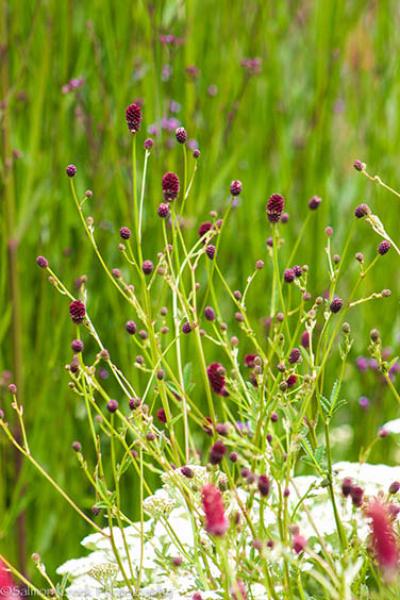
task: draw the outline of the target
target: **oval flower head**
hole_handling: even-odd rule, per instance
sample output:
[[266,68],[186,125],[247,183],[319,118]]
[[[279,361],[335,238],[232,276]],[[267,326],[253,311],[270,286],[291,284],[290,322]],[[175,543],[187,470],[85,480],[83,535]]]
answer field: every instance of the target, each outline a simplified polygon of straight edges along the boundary
[[399,564],[399,550],[393,526],[392,519],[388,507],[380,501],[376,499],[372,499],[368,505],[366,513],[370,520],[370,525],[372,537],[371,544],[375,557],[383,574],[385,581],[390,582],[395,578]]
[[228,528],[228,522],[225,515],[223,502],[221,492],[212,484],[205,484],[202,489],[202,502],[205,515],[205,529],[209,534],[217,536],[223,536],[226,532]]

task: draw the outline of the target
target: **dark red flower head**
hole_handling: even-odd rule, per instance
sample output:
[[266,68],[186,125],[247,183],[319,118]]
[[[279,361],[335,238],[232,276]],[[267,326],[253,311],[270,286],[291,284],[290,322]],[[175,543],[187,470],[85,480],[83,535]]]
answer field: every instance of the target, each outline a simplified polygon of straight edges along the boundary
[[226,532],[228,528],[228,522],[225,515],[223,501],[221,493],[213,484],[205,484],[202,489],[202,502],[205,515],[205,528],[208,533],[217,536],[223,536]]
[[266,208],[267,217],[271,223],[275,223],[279,221],[281,217],[285,205],[285,201],[283,196],[279,194],[272,194],[268,200]]
[[317,196],[314,196],[309,200],[308,205],[311,210],[316,210],[319,206],[321,202],[321,198]]
[[213,260],[215,255],[216,249],[216,247],[212,244],[208,244],[210,245],[207,245],[205,250],[206,254],[210,260]]
[[142,270],[145,275],[148,275],[152,273],[154,267],[152,261],[150,260],[144,260],[142,264]]
[[207,373],[211,388],[215,393],[219,395],[226,396],[228,391],[225,388],[225,382],[224,367],[219,363],[216,362],[211,364],[207,368]]
[[219,440],[217,440],[213,445],[211,448],[210,453],[209,459],[211,464],[214,465],[220,464],[223,458],[227,451],[227,449],[223,442]]
[[363,503],[364,491],[360,486],[352,486],[350,491],[350,495],[352,500],[353,505],[356,507],[360,507]]
[[289,268],[284,271],[284,278],[285,282],[290,283],[294,281],[296,277],[295,273],[293,268]]
[[79,300],[75,300],[70,303],[69,310],[71,318],[74,323],[79,324],[83,321],[86,314],[86,311],[85,306],[83,302]]
[[343,305],[343,302],[341,298],[337,297],[335,297],[332,301],[330,305],[330,311],[333,313],[338,313],[341,309]]
[[187,133],[184,127],[181,127],[177,128],[175,133],[177,141],[182,144],[183,144],[186,142],[187,138]]
[[167,419],[166,414],[164,408],[159,408],[156,414],[157,418],[160,422],[161,423],[165,424],[167,421]]
[[310,335],[308,331],[304,331],[301,337],[301,344],[304,348],[308,350],[310,345]]
[[362,218],[370,214],[372,212],[371,211],[368,205],[364,203],[361,203],[363,204],[358,205],[355,210],[354,213],[357,218]]
[[198,232],[199,236],[199,237],[203,237],[212,227],[212,223],[208,221],[203,223],[199,226]]
[[290,353],[289,358],[289,362],[290,364],[294,364],[298,362],[299,361],[301,357],[301,353],[299,349],[297,348],[293,348]]
[[378,252],[380,255],[384,255],[385,254],[390,250],[391,246],[390,242],[386,240],[382,240],[378,246]]
[[255,365],[255,361],[258,356],[257,354],[246,354],[244,357],[244,364],[246,367],[253,368]]
[[137,103],[131,103],[126,109],[126,120],[128,128],[133,134],[139,131],[142,119],[142,111],[141,106]]
[[346,497],[350,496],[351,494],[352,489],[353,485],[352,480],[350,477],[345,477],[342,482],[341,487],[343,496]]
[[242,185],[241,181],[237,180],[233,180],[230,185],[230,192],[232,196],[239,196],[242,190]]
[[209,306],[206,306],[204,310],[204,314],[205,318],[209,321],[214,321],[216,317],[215,312],[213,308]]
[[131,237],[131,232],[129,228],[124,226],[120,228],[119,232],[122,239],[127,240]]
[[180,188],[180,184],[178,176],[172,172],[168,172],[163,175],[162,182],[162,189],[165,200],[170,201],[174,200],[177,196],[179,192]]
[[270,489],[270,483],[269,478],[265,475],[260,475],[258,479],[258,489],[260,493],[261,496],[266,497],[268,496]]
[[119,406],[117,400],[111,399],[110,399],[107,404],[107,410],[111,413],[113,413],[117,411]]
[[169,205],[166,203],[161,203],[158,208],[158,216],[160,216],[162,218],[166,218],[169,216],[170,208],[169,210]]
[[74,177],[77,171],[77,169],[75,165],[73,164],[69,164],[66,168],[66,173],[68,176],[69,177]]

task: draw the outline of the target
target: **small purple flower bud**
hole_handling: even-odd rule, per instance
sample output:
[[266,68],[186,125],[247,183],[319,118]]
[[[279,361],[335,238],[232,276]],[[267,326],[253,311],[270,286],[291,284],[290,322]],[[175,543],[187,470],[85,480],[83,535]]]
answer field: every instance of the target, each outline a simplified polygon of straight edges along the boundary
[[113,413],[117,411],[118,407],[119,406],[117,401],[113,399],[111,399],[107,404],[107,410],[111,413]]
[[363,410],[367,410],[369,407],[369,400],[367,397],[363,396],[362,395],[359,399],[359,405]]
[[192,327],[189,322],[185,322],[182,327],[182,331],[184,334],[188,334],[192,331]]
[[182,466],[180,470],[182,474],[183,475],[187,478],[190,479],[194,477],[194,473],[192,469],[188,466]]
[[153,148],[154,144],[154,142],[152,138],[147,138],[144,142],[144,149],[149,150],[151,150]]
[[378,252],[380,255],[384,255],[390,250],[391,246],[390,242],[386,240],[382,240],[378,246]]
[[165,424],[167,421],[167,419],[165,411],[163,408],[159,408],[157,411],[156,416],[160,423]]
[[363,499],[364,491],[360,486],[353,486],[351,489],[350,493],[353,505],[356,507],[360,507],[362,504]]
[[211,448],[210,453],[209,459],[211,464],[215,465],[219,464],[222,460],[227,450],[223,442],[219,440],[217,440],[213,445]]
[[290,364],[294,364],[298,362],[299,361],[301,357],[301,353],[299,349],[297,348],[293,348],[291,351],[288,359]]
[[280,220],[281,223],[286,224],[289,220],[289,214],[287,212],[283,212],[285,213],[282,213]]
[[270,483],[269,478],[265,475],[260,475],[258,479],[258,484],[257,486],[261,496],[263,497],[267,497],[269,493],[270,489]]
[[301,266],[297,265],[296,265],[292,268],[294,273],[297,278],[301,277],[303,273],[303,270]]
[[216,317],[215,312],[212,307],[208,306],[207,306],[204,311],[204,315],[207,320],[210,321],[214,321]]
[[121,238],[125,240],[128,240],[131,236],[131,230],[127,227],[124,226],[120,228],[119,233]]
[[142,402],[141,398],[130,398],[129,401],[129,406],[131,410],[138,409]]
[[357,218],[362,218],[372,213],[368,205],[364,203],[362,203],[356,207],[354,213]]
[[168,217],[170,212],[169,205],[166,203],[161,203],[158,208],[158,216],[162,218],[166,218]]
[[130,320],[126,322],[125,327],[126,331],[131,335],[133,335],[135,334],[137,330],[137,326],[135,322],[131,320]]
[[400,489],[400,483],[399,481],[395,481],[391,483],[389,487],[389,493],[392,494],[396,494]]
[[286,283],[289,283],[293,282],[296,276],[294,270],[291,268],[289,268],[284,271],[284,279]]
[[193,152],[193,158],[197,159],[200,157],[200,153],[201,154],[199,149],[195,149]]
[[74,451],[77,452],[81,452],[82,448],[81,443],[78,441],[74,441],[71,446]]
[[48,263],[47,259],[43,256],[39,256],[36,258],[36,262],[39,267],[44,269],[48,267]]
[[341,487],[342,493],[344,497],[346,497],[350,496],[353,485],[352,484],[352,479],[348,477],[345,477],[342,482]]
[[301,337],[301,344],[303,347],[304,348],[308,350],[310,346],[310,335],[308,331],[304,331]]
[[142,265],[142,270],[145,275],[148,275],[152,273],[154,266],[153,268],[153,264],[151,260],[145,260]]
[[79,339],[76,339],[71,342],[71,346],[72,350],[76,353],[80,353],[83,351],[84,347],[84,346],[83,342]]
[[13,383],[12,383],[8,385],[8,390],[12,395],[16,395],[17,393],[17,386]]
[[73,164],[71,164],[66,167],[66,173],[68,177],[74,177],[77,171],[77,167]]
[[208,244],[205,250],[206,254],[210,260],[213,260],[215,255],[216,249],[216,248],[214,245],[210,244]]
[[343,302],[341,298],[337,297],[335,297],[332,301],[330,305],[330,311],[335,314],[339,312],[341,309],[343,305]]
[[314,196],[309,200],[308,205],[311,211],[312,210],[316,210],[319,206],[321,203],[321,198],[317,196]]
[[354,169],[361,172],[361,171],[365,170],[366,166],[366,164],[359,160],[355,160],[353,164]]

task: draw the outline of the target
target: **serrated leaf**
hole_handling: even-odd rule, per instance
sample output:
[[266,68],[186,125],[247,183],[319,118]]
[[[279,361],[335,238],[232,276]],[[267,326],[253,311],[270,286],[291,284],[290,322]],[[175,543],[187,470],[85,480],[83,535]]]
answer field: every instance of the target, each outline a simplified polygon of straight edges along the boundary
[[325,415],[328,415],[330,411],[330,403],[328,399],[325,396],[321,396],[320,399],[321,406]]

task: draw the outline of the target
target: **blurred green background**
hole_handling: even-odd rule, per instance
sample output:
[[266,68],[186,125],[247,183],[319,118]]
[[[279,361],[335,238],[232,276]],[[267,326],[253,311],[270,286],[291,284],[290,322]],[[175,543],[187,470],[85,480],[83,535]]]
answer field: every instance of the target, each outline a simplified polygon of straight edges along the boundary
[[[234,287],[242,287],[257,258],[265,258],[265,240],[269,233],[264,214],[265,199],[276,190],[286,195],[289,215],[283,257],[287,259],[308,212],[307,201],[315,193],[324,199],[318,211],[312,215],[295,262],[311,264],[311,292],[322,293],[328,284],[324,228],[328,224],[334,227],[333,250],[340,253],[349,232],[351,236],[348,260],[337,291],[345,298],[357,273],[356,250],[374,257],[379,240],[364,223],[353,223],[353,208],[366,200],[397,239],[400,208],[397,199],[372,184],[352,169],[353,159],[360,158],[394,187],[399,186],[398,160],[400,80],[398,76],[400,5],[396,0],[186,0],[133,1],[3,0],[1,16],[0,72],[1,77],[0,110],[1,144],[0,405],[14,424],[7,384],[17,382],[34,455],[87,511],[95,502],[70,449],[73,439],[88,440],[84,415],[69,387],[64,365],[71,360],[70,342],[74,334],[65,300],[50,287],[34,260],[41,253],[72,290],[75,278],[87,273],[91,314],[116,362],[134,377],[134,350],[128,346],[122,325],[131,316],[101,271],[83,233],[70,194],[64,166],[72,162],[78,166],[77,187],[94,191],[88,210],[97,224],[96,237],[111,266],[122,265],[117,247],[119,226],[129,224],[131,138],[124,119],[125,106],[135,99],[143,99],[144,122],[139,137],[140,150],[150,127],[157,126],[146,200],[144,255],[154,260],[162,244],[160,222],[154,215],[160,199],[160,178],[166,169],[182,171],[181,151],[174,138],[175,121],[184,125],[203,153],[188,209],[187,236],[195,239],[197,227],[210,210],[224,208],[232,178],[242,179],[244,192],[224,234],[220,262]],[[0,550],[30,573],[30,553],[40,551],[51,573],[57,564],[79,552],[78,543],[88,529],[27,464],[22,466],[2,435],[0,439]],[[350,405],[337,419],[354,434],[335,451],[338,458],[357,458],[359,447],[372,438],[379,424],[397,415],[396,404],[374,373],[362,374],[350,365],[346,374],[346,392]],[[350,361],[366,352],[370,327],[380,327],[385,345],[398,353],[398,257],[391,251],[364,284],[364,294],[390,287],[394,295],[383,304],[366,303],[351,318],[355,341]],[[268,268],[256,282],[248,303],[253,317],[267,316],[270,276]],[[373,460],[396,460],[396,449],[386,442],[375,449]],[[259,66],[253,74],[243,64],[244,59],[259,57]],[[357,403],[361,394],[370,397],[370,410],[364,413]],[[232,320],[233,306],[222,297],[227,322]],[[72,78],[84,78],[75,90],[62,89]],[[132,487],[132,515],[137,514],[137,497]],[[328,383],[335,378],[335,359],[331,360]],[[173,44],[165,35],[174,35],[179,41]],[[204,402],[200,387],[194,393]]]

